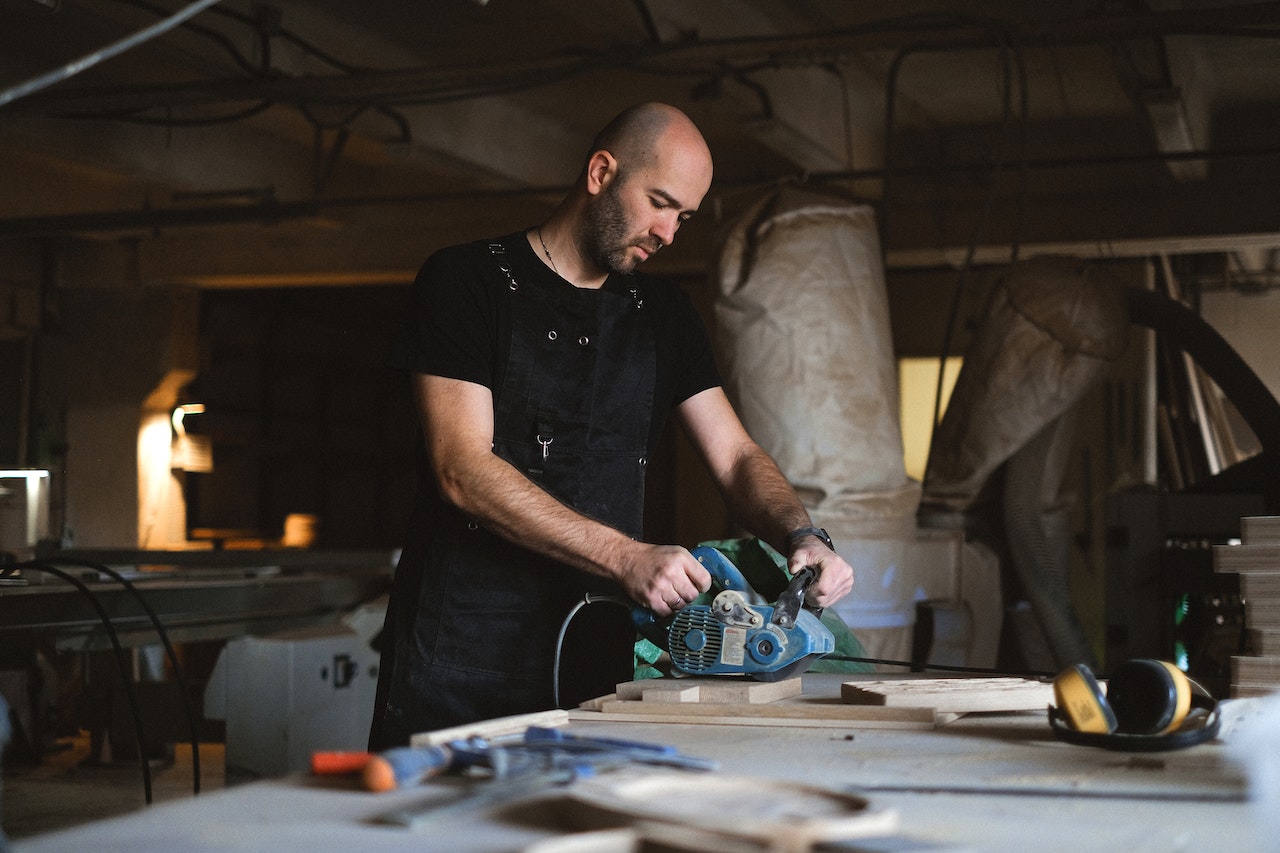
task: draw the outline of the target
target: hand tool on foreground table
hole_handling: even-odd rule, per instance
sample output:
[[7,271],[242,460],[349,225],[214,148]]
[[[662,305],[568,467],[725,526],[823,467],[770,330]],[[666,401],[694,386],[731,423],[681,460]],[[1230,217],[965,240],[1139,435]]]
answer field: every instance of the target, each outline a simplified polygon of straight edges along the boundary
[[389,811],[375,818],[376,822],[411,827],[434,818],[504,802],[615,768],[640,764],[703,771],[715,769],[715,763],[682,754],[675,747],[638,741],[573,735],[553,728],[531,727],[521,735],[494,739],[472,738],[446,744],[392,749],[371,757],[362,775],[368,789],[382,791],[416,785],[445,772],[468,777],[471,781],[461,793]]
[[713,577],[713,587],[721,590],[709,605],[690,605],[676,612],[669,620],[661,623],[652,611],[638,606],[632,610],[633,623],[642,635],[670,654],[674,669],[689,675],[747,675],[759,681],[780,681],[804,671],[817,659],[835,650],[833,633],[820,621],[820,613],[802,606],[805,593],[818,574],[812,566],[798,571],[774,605],[764,604],[738,568],[720,551],[704,545],[691,552]]

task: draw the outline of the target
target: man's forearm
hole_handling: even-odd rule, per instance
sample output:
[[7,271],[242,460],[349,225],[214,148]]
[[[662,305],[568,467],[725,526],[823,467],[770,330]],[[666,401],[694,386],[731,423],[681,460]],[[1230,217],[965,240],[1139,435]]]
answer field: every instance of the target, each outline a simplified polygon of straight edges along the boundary
[[443,497],[463,512],[497,535],[578,569],[602,576],[614,576],[626,549],[635,543],[622,532],[578,513],[541,488],[500,457],[494,455],[457,468],[448,467],[438,472]]
[[788,552],[787,534],[794,530],[811,525],[810,517],[794,490],[772,458],[757,445],[751,444],[739,454],[721,486],[724,501],[735,519],[755,536],[767,542],[785,556]]

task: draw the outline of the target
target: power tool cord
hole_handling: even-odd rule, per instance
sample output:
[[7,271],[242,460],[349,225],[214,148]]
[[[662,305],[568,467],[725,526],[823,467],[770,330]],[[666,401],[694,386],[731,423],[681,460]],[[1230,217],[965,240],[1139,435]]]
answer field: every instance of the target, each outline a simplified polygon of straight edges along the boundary
[[152,783],[149,762],[143,747],[143,725],[136,694],[133,688],[128,662],[125,657],[124,651],[110,618],[92,591],[79,579],[70,573],[52,566],[40,563],[21,563],[21,568],[46,572],[67,581],[85,596],[95,611],[106,630],[115,654],[117,664],[132,714],[138,745],[139,757],[143,775],[145,801],[148,806],[152,803]]
[[575,603],[563,620],[557,637],[553,662],[553,698],[555,707],[560,708],[560,682],[561,660],[563,644],[569,625],[580,610],[586,606],[601,602],[608,602],[616,604],[630,610],[633,606],[631,602],[617,597],[597,594],[587,593],[581,600]]
[[[201,787],[201,777],[198,728],[194,711],[191,704],[188,685],[176,651],[164,626],[158,615],[137,587],[127,578],[108,566],[87,560],[59,557],[55,561],[61,564],[84,567],[108,576],[118,583],[135,599],[146,614],[164,647],[181,696],[189,727],[192,752],[193,794],[199,795]],[[34,560],[16,566],[16,568],[32,568],[50,571],[65,579],[71,580],[68,575],[53,570],[49,560]],[[109,632],[114,631],[111,622],[99,607],[100,613]],[[142,734],[139,730],[139,750],[143,751]],[[126,675],[126,690],[133,695]],[[84,585],[79,585],[83,592],[92,596]],[[147,803],[152,802],[148,792]]]

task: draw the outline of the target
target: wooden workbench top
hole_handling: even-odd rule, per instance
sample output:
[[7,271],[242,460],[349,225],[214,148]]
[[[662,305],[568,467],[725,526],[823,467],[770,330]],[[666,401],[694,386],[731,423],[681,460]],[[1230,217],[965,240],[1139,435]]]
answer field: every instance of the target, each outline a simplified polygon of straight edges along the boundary
[[[1130,754],[1068,745],[1054,739],[1043,711],[966,714],[932,728],[830,728],[766,724],[745,726],[616,720],[603,713],[574,713],[568,727],[571,732],[671,744],[688,754],[718,761],[718,774],[757,777],[762,785],[794,783],[863,796],[876,809],[897,814],[895,837],[881,845],[840,849],[1072,851],[1259,850],[1245,780],[1223,746],[1255,700],[1225,702],[1220,740],[1177,752]],[[410,851],[437,850],[461,853],[522,850],[558,835],[545,825],[554,813],[552,806],[443,816],[426,827],[411,830],[375,824],[376,815],[451,792],[448,778],[411,790],[376,794],[300,776],[245,785],[67,831],[23,840],[16,853],[93,849],[128,849],[137,853],[168,851]],[[836,696],[849,676],[804,676],[805,696]]]

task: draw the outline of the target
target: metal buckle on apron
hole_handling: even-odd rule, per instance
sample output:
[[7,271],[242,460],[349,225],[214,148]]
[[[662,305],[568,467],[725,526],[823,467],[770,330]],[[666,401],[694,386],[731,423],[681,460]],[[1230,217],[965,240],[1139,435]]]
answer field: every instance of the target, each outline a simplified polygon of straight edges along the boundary
[[541,448],[540,465],[536,462],[527,470],[532,480],[541,481],[544,473],[546,463],[549,457],[550,447],[554,440],[553,429],[551,425],[544,422],[538,422],[535,440]]
[[504,273],[508,281],[509,290],[516,291],[519,289],[519,285],[513,275],[510,266],[505,260],[505,247],[499,242],[492,242],[487,244],[489,250],[498,260],[499,269]]

